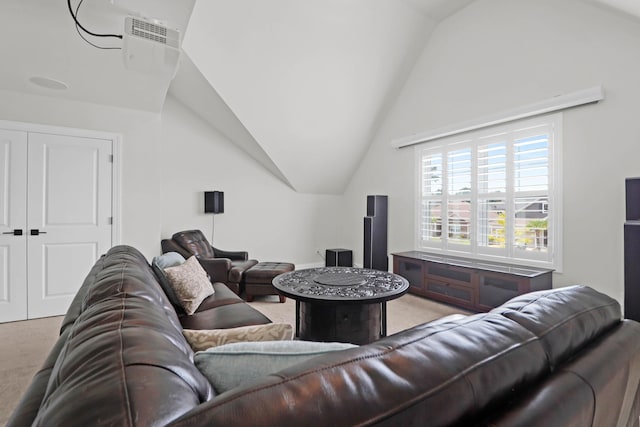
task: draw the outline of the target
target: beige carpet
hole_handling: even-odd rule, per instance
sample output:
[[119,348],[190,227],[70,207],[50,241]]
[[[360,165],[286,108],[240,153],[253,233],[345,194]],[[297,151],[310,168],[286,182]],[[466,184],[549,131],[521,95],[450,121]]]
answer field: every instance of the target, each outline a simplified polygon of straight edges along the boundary
[[[0,425],[4,425],[30,383],[31,379],[40,367],[56,340],[63,317],[52,317],[40,319],[0,324],[0,409]],[[416,325],[453,313],[465,313],[463,310],[441,304],[409,294],[389,302],[387,306],[389,335]],[[275,322],[295,323],[295,301],[289,299],[283,304],[279,304],[276,295],[266,297],[258,297],[250,304]]]
[[63,317],[63,316],[0,324],[0,379],[0,425],[5,425],[11,413],[31,381],[34,374],[38,371],[54,344],[58,336]]

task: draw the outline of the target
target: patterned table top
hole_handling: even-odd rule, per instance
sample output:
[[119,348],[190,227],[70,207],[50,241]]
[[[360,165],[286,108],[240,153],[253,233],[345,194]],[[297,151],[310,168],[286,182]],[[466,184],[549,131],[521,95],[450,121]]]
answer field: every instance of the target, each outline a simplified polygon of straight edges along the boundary
[[358,303],[362,304],[386,301],[400,296],[408,290],[409,284],[405,278],[395,274],[378,270],[349,267],[322,267],[317,268],[298,270],[282,274],[273,279],[273,284],[276,289],[285,295],[298,300],[315,302],[326,301],[348,303]]

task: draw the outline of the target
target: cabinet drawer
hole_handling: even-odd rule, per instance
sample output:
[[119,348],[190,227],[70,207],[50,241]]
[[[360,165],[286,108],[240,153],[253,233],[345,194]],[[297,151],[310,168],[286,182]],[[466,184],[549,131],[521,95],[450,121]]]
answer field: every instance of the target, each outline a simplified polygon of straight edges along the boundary
[[438,279],[448,283],[452,281],[452,280],[458,282],[463,285],[466,284],[471,284],[473,278],[473,274],[471,270],[434,263],[428,263],[426,270],[426,274],[429,276],[436,276]]
[[455,304],[463,305],[467,307],[471,307],[475,304],[474,290],[472,287],[459,285],[448,282],[438,280],[427,277],[425,287],[426,294],[430,297]]

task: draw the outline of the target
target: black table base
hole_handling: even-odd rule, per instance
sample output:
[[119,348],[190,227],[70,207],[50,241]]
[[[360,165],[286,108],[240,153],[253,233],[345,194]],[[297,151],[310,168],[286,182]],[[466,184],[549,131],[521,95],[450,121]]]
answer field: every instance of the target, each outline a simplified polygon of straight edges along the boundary
[[376,341],[386,334],[386,310],[383,310],[385,303],[361,304],[337,304],[331,305],[300,301],[296,305],[296,326],[298,338],[303,340],[329,342],[346,342],[361,345]]

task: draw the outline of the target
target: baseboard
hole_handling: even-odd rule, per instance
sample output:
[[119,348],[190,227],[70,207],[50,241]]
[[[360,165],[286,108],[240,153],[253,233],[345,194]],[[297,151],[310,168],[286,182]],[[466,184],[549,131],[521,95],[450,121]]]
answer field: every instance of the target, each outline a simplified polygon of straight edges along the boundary
[[[313,268],[325,267],[324,263],[306,263],[304,264],[296,264],[295,268],[298,270]],[[362,268],[362,264],[354,264],[353,268]]]
[[296,270],[300,270],[304,269],[315,268],[324,267],[324,263],[306,263],[304,264],[296,264],[295,266]]

